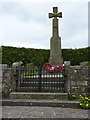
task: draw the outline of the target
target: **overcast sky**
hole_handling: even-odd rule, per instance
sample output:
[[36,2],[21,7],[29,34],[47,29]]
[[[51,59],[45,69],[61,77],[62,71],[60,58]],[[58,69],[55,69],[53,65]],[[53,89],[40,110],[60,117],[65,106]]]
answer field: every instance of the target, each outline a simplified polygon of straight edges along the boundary
[[45,2],[41,2],[37,0],[37,2],[33,2],[33,0],[29,2],[0,2],[0,45],[10,46],[19,47],[34,48],[49,49],[50,47],[50,38],[52,35],[52,19],[50,19],[48,18],[48,14],[49,12],[53,12],[52,7],[58,7],[58,11],[61,12],[63,17],[61,18],[59,18],[59,35],[61,38],[61,44],[62,48],[83,48],[88,46],[88,2]]

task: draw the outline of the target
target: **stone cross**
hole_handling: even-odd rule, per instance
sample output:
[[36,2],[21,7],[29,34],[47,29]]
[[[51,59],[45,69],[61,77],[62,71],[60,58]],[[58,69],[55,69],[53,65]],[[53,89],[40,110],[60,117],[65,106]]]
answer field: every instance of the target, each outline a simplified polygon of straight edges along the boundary
[[58,29],[58,21],[57,17],[61,17],[62,19],[62,12],[59,12],[58,14],[58,8],[57,7],[53,7],[53,13],[49,13],[49,18],[53,18],[54,16],[53,23],[53,36],[59,36]]
[[62,12],[59,12],[58,14],[58,8],[57,7],[53,7],[53,13],[49,13],[49,18],[53,18],[52,25],[52,36],[50,42],[50,55],[49,62],[53,64],[54,65],[59,65],[63,64],[63,61],[61,47],[61,37],[59,37],[58,22],[58,21],[57,17],[61,18],[62,16]]

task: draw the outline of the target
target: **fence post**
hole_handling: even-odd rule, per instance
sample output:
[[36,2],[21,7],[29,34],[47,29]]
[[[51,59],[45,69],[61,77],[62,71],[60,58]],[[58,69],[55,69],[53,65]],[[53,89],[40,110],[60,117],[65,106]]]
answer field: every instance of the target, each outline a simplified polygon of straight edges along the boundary
[[38,70],[39,80],[39,87],[38,85],[39,89],[39,92],[41,92],[41,86],[42,88],[41,83],[42,70],[42,66],[39,66],[39,72]]

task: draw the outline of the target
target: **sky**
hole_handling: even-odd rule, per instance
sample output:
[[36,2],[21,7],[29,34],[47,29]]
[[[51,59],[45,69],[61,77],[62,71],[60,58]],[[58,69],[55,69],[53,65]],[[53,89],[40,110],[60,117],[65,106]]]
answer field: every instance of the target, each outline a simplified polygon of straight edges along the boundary
[[5,46],[23,47],[28,48],[46,49],[50,49],[50,37],[52,37],[52,19],[49,19],[48,17],[48,13],[52,13],[53,11],[52,7],[58,7],[58,12],[62,12],[62,18],[58,18],[59,20],[59,35],[61,38],[61,46],[63,49],[74,48],[72,49],[79,48],[84,48],[88,46],[90,46],[90,44],[88,41],[88,4],[87,0],[86,2],[59,2],[61,1],[53,2],[52,0],[48,2],[47,0],[43,2],[38,0],[36,1],[33,0],[29,1],[22,1],[24,2],[19,1],[19,2],[14,0],[13,2],[9,1],[5,1],[1,0],[0,3],[0,46],[4,45]]

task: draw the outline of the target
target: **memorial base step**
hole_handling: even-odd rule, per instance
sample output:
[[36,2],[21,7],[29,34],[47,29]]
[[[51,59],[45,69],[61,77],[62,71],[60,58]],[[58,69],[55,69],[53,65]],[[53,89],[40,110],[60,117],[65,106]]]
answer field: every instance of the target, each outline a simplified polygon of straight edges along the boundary
[[79,106],[80,102],[79,101],[75,101],[65,100],[55,100],[57,99],[53,100],[43,100],[39,99],[37,100],[31,99],[33,100],[27,99],[3,99],[2,102],[2,106],[33,106],[31,107],[35,106],[39,107],[37,106],[42,107],[56,107],[71,108],[80,108],[80,104]]
[[10,99],[50,99],[53,100],[51,99],[63,100],[67,100],[68,98],[68,93],[46,93],[36,92],[38,93],[34,92],[14,92],[10,93],[10,97],[9,95]]

